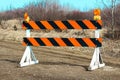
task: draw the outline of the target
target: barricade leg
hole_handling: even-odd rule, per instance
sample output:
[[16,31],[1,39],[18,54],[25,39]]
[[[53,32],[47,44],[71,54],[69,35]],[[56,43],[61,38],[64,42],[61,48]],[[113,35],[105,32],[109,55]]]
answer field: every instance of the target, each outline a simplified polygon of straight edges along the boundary
[[104,64],[101,56],[99,48],[95,48],[95,49],[91,62],[89,67],[88,70],[92,70],[103,67],[105,66],[105,62]]
[[30,46],[27,46],[22,58],[20,62],[20,67],[31,65],[33,64],[37,64],[38,62],[38,61],[35,56]]

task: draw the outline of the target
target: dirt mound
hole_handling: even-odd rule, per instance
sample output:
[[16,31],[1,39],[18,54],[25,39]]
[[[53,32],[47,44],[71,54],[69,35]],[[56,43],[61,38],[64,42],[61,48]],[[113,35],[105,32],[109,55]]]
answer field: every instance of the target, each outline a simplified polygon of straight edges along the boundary
[[1,29],[3,29],[7,30],[5,29],[10,30],[14,30],[14,26],[16,26],[19,31],[21,28],[22,20],[14,19],[12,20],[5,20],[1,21],[0,26]]

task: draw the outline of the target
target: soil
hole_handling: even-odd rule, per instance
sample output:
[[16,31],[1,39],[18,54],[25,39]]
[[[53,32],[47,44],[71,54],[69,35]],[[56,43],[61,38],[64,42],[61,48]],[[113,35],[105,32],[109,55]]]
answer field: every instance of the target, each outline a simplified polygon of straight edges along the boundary
[[19,42],[3,41],[1,39],[0,44],[0,80],[120,80],[120,59],[115,57],[108,56],[105,54],[103,54],[103,58],[106,65],[105,67],[92,71],[88,71],[87,68],[89,66],[92,55],[91,51],[90,53],[83,52],[85,51],[85,50],[81,52],[79,50],[75,51],[73,47],[73,49],[67,48],[46,47],[33,47],[33,52],[34,50],[35,55],[39,61],[39,63],[35,65],[33,65],[26,67],[19,67],[19,63],[21,59],[25,49]]

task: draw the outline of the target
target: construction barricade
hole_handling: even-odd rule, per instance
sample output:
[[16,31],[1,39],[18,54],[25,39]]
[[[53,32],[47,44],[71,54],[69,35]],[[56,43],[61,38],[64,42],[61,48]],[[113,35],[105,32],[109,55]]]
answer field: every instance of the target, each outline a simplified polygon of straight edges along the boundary
[[[98,9],[94,10],[94,20],[83,20],[79,21],[73,20],[62,21],[58,20],[54,21],[30,21],[30,19],[27,13],[26,12],[24,16],[25,20],[24,22],[23,20],[23,25],[22,27],[25,31],[26,29],[26,37],[23,38],[23,45],[26,46],[27,46],[22,58],[20,64],[21,67],[30,65],[35,64],[39,63],[38,62],[38,61],[35,56],[32,50],[31,46],[60,46],[64,47],[68,46],[83,47],[94,47],[95,49],[95,51],[94,51],[92,59],[89,67],[88,70],[92,70],[105,66],[105,64],[103,62],[100,52],[100,47],[102,47],[102,38],[100,38],[100,34],[99,33],[100,29],[102,29],[102,22],[101,18],[99,14],[100,13]],[[31,37],[30,34],[30,30],[33,30],[31,29],[38,30],[45,29],[50,30],[59,29],[63,30],[70,29],[79,29],[77,30],[90,29],[95,30],[95,38],[41,38]]]

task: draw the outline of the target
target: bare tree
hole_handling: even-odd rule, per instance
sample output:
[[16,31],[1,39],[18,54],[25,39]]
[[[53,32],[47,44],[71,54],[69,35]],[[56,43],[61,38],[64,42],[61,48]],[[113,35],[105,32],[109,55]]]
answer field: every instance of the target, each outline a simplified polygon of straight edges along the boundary
[[[113,34],[112,37],[114,38],[115,25],[115,10],[116,4],[119,0],[106,0],[109,2],[110,4],[110,6],[107,5],[105,1],[107,1],[105,0],[102,0],[102,2],[105,7],[105,8],[109,9],[112,9],[110,10],[111,12],[111,19],[110,17],[111,21],[111,29]],[[105,13],[103,14],[106,16],[107,16]],[[110,7],[111,8],[109,8],[109,7]]]

